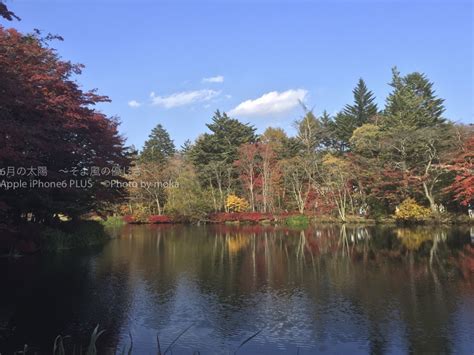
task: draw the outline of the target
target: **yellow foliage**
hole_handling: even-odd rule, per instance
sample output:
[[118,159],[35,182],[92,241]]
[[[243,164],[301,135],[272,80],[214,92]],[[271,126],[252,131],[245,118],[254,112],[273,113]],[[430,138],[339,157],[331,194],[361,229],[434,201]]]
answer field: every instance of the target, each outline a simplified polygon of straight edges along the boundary
[[249,206],[248,202],[245,198],[241,198],[235,195],[231,194],[230,196],[229,194],[226,200],[226,205],[227,209],[231,212],[242,212],[248,210]]
[[396,211],[395,216],[397,220],[408,221],[421,221],[425,220],[431,216],[431,210],[420,205],[412,198],[407,198],[398,206]]

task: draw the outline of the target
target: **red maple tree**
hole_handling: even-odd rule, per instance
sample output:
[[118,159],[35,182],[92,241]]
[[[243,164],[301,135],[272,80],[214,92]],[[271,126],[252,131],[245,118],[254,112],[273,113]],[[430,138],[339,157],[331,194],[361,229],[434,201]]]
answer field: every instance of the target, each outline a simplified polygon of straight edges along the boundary
[[58,189],[22,189],[2,191],[0,201],[10,218],[19,218],[28,214],[38,221],[48,220],[56,213],[63,213],[73,216],[98,208],[122,196],[122,190],[108,188],[103,182],[111,176],[68,176],[59,171],[65,169],[83,171],[93,166],[110,169],[119,166],[125,169],[129,163],[124,145],[124,140],[118,133],[118,121],[105,115],[93,107],[98,103],[109,101],[107,97],[99,95],[94,91],[82,91],[73,77],[80,74],[83,66],[62,60],[54,49],[49,47],[48,41],[52,36],[42,38],[39,33],[23,35],[14,29],[6,29],[0,26],[0,105],[0,168],[39,167],[47,167],[47,176],[2,176],[10,181],[16,181],[35,178],[51,181],[59,181],[72,178],[83,181],[90,180],[94,183],[88,188],[78,188],[74,186]]

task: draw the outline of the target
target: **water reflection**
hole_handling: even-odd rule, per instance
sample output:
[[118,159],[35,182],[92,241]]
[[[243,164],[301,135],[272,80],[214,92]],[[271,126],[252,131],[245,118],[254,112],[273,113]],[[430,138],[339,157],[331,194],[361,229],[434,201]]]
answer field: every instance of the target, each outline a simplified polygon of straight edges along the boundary
[[104,248],[93,253],[70,254],[55,258],[24,258],[13,263],[1,260],[1,274],[7,291],[0,294],[0,349],[20,349],[25,342],[49,349],[56,333],[69,334],[82,343],[97,322],[107,329],[101,344],[103,349],[121,349],[128,341],[128,331],[134,336],[134,347],[138,353],[156,353],[156,333],[163,345],[169,344],[183,329],[192,324],[192,328],[180,338],[173,352],[225,353],[235,350],[242,340],[259,330],[261,334],[243,347],[238,353],[261,353],[296,352],[300,348],[300,354],[320,352],[375,352],[473,353],[469,332],[474,328],[474,251],[470,229],[361,227],[326,225],[306,230],[295,230],[265,226],[218,226],[205,227],[177,226],[127,226]]

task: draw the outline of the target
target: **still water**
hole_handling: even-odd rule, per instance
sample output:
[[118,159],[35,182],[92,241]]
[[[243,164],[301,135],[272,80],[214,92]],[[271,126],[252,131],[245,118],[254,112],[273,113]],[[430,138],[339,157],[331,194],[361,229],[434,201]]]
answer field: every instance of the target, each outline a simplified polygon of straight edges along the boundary
[[157,336],[163,352],[186,329],[190,327],[176,342],[172,349],[172,354],[233,354],[246,339],[261,331],[238,350],[237,354],[398,353],[437,353],[474,354],[474,236],[470,229],[361,227],[322,226],[302,231],[260,226],[144,226],[127,226],[113,232],[117,237],[96,251],[72,252],[54,256],[37,255],[14,259],[0,258],[0,353],[11,353],[27,344],[36,351],[51,352],[55,335],[71,335],[64,342],[87,345],[89,335],[96,324],[107,331],[99,338],[98,345],[101,353],[119,352],[129,344],[132,335],[134,354],[157,354]]

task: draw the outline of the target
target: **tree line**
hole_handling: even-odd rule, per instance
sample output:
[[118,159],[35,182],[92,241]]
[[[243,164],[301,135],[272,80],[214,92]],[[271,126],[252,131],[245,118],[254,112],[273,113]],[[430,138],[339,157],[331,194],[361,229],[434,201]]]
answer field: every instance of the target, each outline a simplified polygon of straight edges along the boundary
[[[39,33],[26,34],[0,27],[0,184],[38,180],[49,184],[73,178],[74,182],[61,188],[7,189],[0,185],[0,222],[15,223],[29,221],[49,223],[60,215],[76,218],[89,212],[131,214],[135,220],[145,220],[151,215],[167,215],[182,221],[206,220],[210,214],[222,212],[281,213],[293,212],[336,216],[345,221],[350,216],[380,216],[392,214],[406,200],[427,207],[433,214],[441,211],[464,212],[473,201],[474,192],[473,163],[474,141],[473,126],[453,123],[444,117],[444,101],[436,95],[431,81],[422,73],[400,74],[396,68],[392,72],[391,91],[382,107],[378,107],[374,96],[361,78],[353,91],[354,100],[334,116],[324,111],[320,116],[303,106],[303,116],[294,121],[295,134],[290,135],[281,128],[269,127],[260,135],[254,127],[217,110],[207,126],[207,132],[177,148],[165,128],[159,123],[151,132],[141,152],[126,146],[124,138],[118,132],[119,118],[107,116],[95,108],[96,104],[109,101],[108,97],[98,94],[96,90],[83,91],[75,79],[84,67],[62,59],[49,43],[62,37]],[[103,171],[128,170],[112,177],[121,182],[155,181],[174,182],[170,184],[139,184],[113,188],[107,182],[112,178]],[[12,15],[0,7],[3,17]],[[101,170],[100,174],[94,173],[93,167]]]
[[458,212],[473,202],[473,149],[474,141],[473,126],[452,123],[444,117],[444,100],[437,96],[432,83],[424,74],[416,72],[402,75],[395,67],[392,71],[391,90],[382,109],[377,106],[373,92],[368,89],[363,79],[359,80],[353,91],[354,101],[332,117],[325,111],[319,116],[302,105],[304,110],[302,117],[294,121],[296,134],[291,136],[281,128],[269,127],[259,136],[254,126],[230,117],[224,112],[216,111],[210,123],[206,125],[209,132],[201,134],[194,142],[188,141],[178,150],[162,124],[155,126],[141,152],[135,152],[132,171],[127,178],[131,180],[172,180],[178,182],[174,187],[138,188],[129,189],[128,205],[122,207],[122,213],[130,213],[140,220],[151,214],[168,214],[184,220],[205,220],[208,213],[245,211],[267,213],[281,213],[291,211],[313,214],[335,215],[345,221],[349,215],[366,216],[380,216],[392,214],[401,203],[409,199],[427,207],[434,214],[446,211]]

